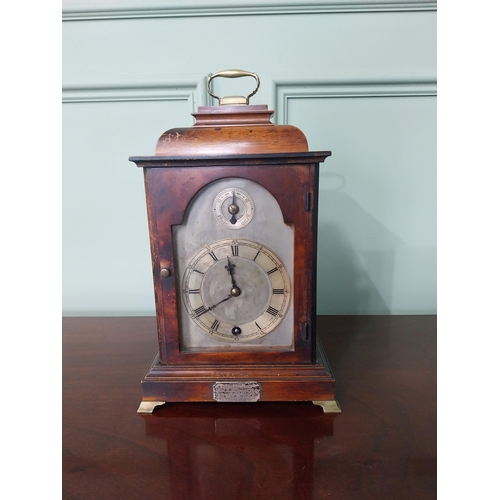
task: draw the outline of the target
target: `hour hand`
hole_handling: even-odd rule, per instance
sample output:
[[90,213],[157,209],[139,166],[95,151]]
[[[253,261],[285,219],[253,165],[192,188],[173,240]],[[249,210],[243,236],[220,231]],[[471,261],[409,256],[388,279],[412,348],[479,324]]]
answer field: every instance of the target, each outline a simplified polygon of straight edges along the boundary
[[225,267],[225,268],[230,276],[232,281],[233,286],[235,286],[234,275],[233,277],[234,271],[234,269],[235,265],[230,262],[229,257],[227,257],[228,264]]
[[234,277],[234,269],[235,265],[230,262],[229,257],[227,257],[228,263],[228,265],[224,267],[226,268],[231,278],[232,286],[231,290],[230,292],[231,296],[237,297],[241,294],[241,290],[236,284]]

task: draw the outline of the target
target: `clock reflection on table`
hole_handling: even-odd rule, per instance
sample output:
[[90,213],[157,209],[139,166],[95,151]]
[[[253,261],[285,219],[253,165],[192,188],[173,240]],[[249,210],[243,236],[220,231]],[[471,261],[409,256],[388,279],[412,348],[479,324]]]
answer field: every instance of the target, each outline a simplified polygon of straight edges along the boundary
[[168,477],[167,498],[213,498],[230,499],[287,498],[309,498],[314,489],[314,470],[315,448],[333,441],[334,420],[337,414],[323,414],[322,409],[308,402],[292,403],[266,403],[257,404],[215,403],[175,403],[174,417],[167,407],[158,407],[151,416],[142,416],[148,438],[154,437],[165,441],[169,468],[165,471]]

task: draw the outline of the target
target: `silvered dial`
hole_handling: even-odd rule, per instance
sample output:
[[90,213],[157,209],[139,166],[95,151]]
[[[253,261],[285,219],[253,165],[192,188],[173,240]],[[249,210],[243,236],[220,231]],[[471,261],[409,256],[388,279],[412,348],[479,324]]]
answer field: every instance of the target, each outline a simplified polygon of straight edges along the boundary
[[231,229],[240,229],[246,226],[252,220],[254,213],[254,203],[251,197],[247,192],[240,188],[234,187],[229,187],[218,193],[213,202],[213,213],[219,223],[224,226]]
[[282,321],[289,305],[290,297],[290,281],[284,265],[278,256],[268,248],[256,242],[242,239],[222,239],[202,248],[189,262],[182,281],[182,292],[183,302],[191,319],[210,337],[228,342],[247,342],[261,338],[273,331]]

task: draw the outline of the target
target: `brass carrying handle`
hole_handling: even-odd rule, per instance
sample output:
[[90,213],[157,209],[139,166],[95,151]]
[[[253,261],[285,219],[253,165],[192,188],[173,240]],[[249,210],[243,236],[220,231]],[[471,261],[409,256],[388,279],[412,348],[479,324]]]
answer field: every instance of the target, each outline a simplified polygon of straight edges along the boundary
[[[226,70],[215,73],[209,76],[207,82],[207,93],[219,101],[219,105],[248,105],[250,97],[251,97],[258,91],[260,84],[259,76],[255,73],[236,69]],[[219,97],[213,94],[210,88],[210,83],[215,77],[234,78],[244,77],[245,76],[252,76],[256,81],[256,88],[247,96],[233,96]]]

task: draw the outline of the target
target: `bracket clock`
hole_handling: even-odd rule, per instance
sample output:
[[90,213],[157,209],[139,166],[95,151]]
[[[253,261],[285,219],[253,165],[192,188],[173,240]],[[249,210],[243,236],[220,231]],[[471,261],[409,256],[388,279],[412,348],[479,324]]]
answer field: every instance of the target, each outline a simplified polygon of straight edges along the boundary
[[[257,74],[238,70],[227,70],[211,75],[207,81],[207,92],[220,101],[218,106],[201,106],[193,115],[196,121],[192,127],[167,130],[158,140],[154,156],[129,158],[144,171],[156,306],[159,350],[142,380],[142,401],[138,413],[151,413],[156,406],[170,402],[214,402],[313,401],[329,412],[340,412],[334,396],[335,381],[316,333],[316,247],[319,164],[330,155],[330,151],[308,151],[307,139],[298,128],[288,125],[275,125],[269,120],[273,112],[265,105],[248,105],[249,98],[260,87]],[[216,77],[236,77],[249,76],[256,79],[256,89],[248,96],[216,97],[209,84]]]

